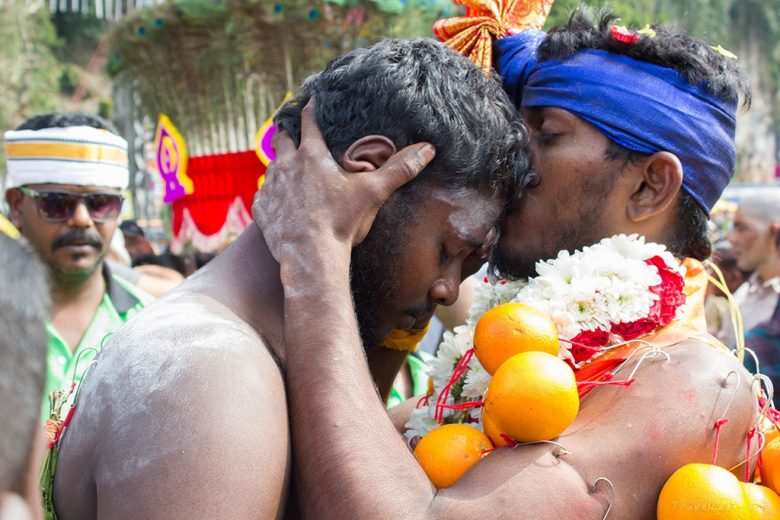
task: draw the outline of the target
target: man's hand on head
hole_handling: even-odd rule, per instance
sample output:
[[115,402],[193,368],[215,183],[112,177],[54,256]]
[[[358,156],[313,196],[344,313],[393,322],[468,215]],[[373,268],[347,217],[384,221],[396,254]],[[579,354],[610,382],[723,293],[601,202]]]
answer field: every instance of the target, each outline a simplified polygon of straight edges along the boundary
[[286,252],[296,255],[322,241],[334,240],[348,251],[365,238],[379,209],[395,190],[415,177],[435,157],[435,149],[428,143],[418,143],[410,145],[395,153],[378,170],[363,172],[348,172],[339,165],[329,151],[316,121],[315,102],[313,98],[301,111],[301,143],[297,149],[287,134],[279,133],[276,144],[277,157],[269,166],[262,189],[256,194],[253,205],[254,220],[263,232],[267,244],[274,257],[281,262]]

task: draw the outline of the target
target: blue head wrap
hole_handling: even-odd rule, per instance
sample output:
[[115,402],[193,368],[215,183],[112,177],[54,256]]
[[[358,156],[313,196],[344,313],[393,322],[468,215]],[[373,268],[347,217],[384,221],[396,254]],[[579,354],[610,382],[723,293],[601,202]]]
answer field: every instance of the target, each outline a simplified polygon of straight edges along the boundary
[[702,86],[689,83],[675,70],[601,50],[581,50],[565,60],[537,61],[537,48],[547,34],[537,30],[527,30],[496,41],[498,58],[496,67],[504,82],[505,89],[518,107],[558,107],[570,112],[591,124],[612,141],[632,151],[649,154],[667,150],[677,156],[683,165],[683,188],[708,212],[717,201],[731,178],[736,163],[735,134],[737,100],[718,99],[707,92]]

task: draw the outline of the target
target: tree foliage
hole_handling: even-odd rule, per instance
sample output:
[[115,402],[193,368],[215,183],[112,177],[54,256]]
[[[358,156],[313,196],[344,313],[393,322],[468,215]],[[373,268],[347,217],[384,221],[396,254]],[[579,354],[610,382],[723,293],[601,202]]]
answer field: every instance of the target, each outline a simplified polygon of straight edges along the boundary
[[108,70],[120,81],[135,80],[140,90],[144,111],[153,117],[162,112],[170,116],[197,153],[253,148],[256,131],[289,91],[293,91],[306,76],[323,68],[329,60],[355,47],[369,45],[386,36],[409,36],[430,31],[433,21],[441,15],[452,15],[456,8],[447,0],[329,0],[279,0],[275,1],[239,0],[224,3],[210,0],[181,0],[146,9],[120,22],[113,31]]
[[[0,76],[0,129],[14,128],[25,119],[38,113],[55,110],[61,107],[58,95],[61,66],[54,53],[61,45],[47,10],[31,10],[26,1],[7,1],[0,10],[0,68],[3,72]],[[5,169],[4,152],[0,147],[0,171]]]

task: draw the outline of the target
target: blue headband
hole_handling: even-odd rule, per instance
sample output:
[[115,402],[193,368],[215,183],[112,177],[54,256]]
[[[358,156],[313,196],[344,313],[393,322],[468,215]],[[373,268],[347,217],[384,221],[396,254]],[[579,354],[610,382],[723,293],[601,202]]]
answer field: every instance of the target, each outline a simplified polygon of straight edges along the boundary
[[708,212],[717,201],[731,178],[736,160],[735,142],[736,100],[717,99],[699,86],[690,84],[675,70],[600,50],[581,50],[565,61],[552,60],[539,63],[536,56],[537,48],[547,34],[537,30],[528,30],[496,41],[498,57],[496,67],[504,82],[504,87],[517,106],[528,107],[552,106],[564,109],[593,125],[608,138],[623,147],[636,152],[648,154],[664,151],[672,153],[680,159],[684,171],[683,188]]

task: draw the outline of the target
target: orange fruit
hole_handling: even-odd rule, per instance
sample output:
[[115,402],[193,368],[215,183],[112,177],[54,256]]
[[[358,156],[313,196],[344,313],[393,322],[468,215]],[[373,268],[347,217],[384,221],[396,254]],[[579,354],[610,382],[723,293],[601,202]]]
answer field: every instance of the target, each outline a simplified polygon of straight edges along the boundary
[[773,423],[766,418],[763,418],[760,425],[760,430],[764,433],[765,437],[765,445],[768,445],[771,441],[780,436],[780,431],[775,427]]
[[676,471],[663,486],[657,503],[657,520],[751,520],[751,512],[746,493],[740,481],[726,469],[708,464],[692,463],[684,466]]
[[489,452],[494,447],[487,437],[477,429],[463,424],[449,424],[436,428],[424,436],[415,447],[414,454],[420,464],[433,484],[439,489],[452,486],[464,473]]
[[507,303],[496,306],[485,313],[476,324],[473,343],[475,354],[486,371],[493,375],[502,363],[510,357],[521,352],[534,351],[541,351],[557,356],[559,351],[557,328],[547,315],[528,305],[520,303]]
[[762,473],[762,484],[770,488],[777,493],[780,493],[780,438],[775,438],[767,444],[761,454],[764,466]]
[[520,442],[529,442],[552,439],[565,430],[574,420],[579,410],[579,398],[573,370],[564,362],[555,356],[544,352],[535,352],[531,351],[514,355],[504,362],[495,373],[487,389],[484,400],[483,421],[490,422],[500,431]]
[[766,486],[748,483],[742,483],[743,488],[747,497],[751,520],[776,519],[780,519],[780,496]]
[[495,425],[491,418],[483,413],[482,418],[483,428],[484,432],[491,441],[493,445],[497,448],[510,446],[510,443],[502,437],[502,433]]

